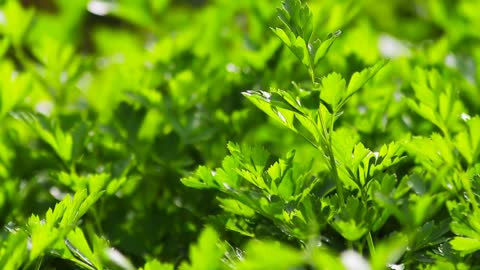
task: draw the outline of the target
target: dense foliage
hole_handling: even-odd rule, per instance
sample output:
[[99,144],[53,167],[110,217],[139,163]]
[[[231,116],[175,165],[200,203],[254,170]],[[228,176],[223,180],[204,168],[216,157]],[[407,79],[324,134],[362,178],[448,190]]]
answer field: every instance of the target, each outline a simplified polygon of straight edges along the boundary
[[54,0],[36,1],[0,0],[0,224],[0,269],[346,269],[480,269],[480,31],[480,1],[397,0],[381,1],[366,0],[320,1],[219,0],[203,1],[135,0]]

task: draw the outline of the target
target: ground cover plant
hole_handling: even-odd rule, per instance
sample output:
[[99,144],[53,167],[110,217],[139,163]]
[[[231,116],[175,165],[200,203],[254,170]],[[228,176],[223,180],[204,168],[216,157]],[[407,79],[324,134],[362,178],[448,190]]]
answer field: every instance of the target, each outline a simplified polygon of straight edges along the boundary
[[226,1],[108,0],[36,1],[0,0],[0,260],[0,269],[455,269],[480,269],[480,73],[477,66],[480,61],[478,1],[354,0],[337,1],[263,0]]

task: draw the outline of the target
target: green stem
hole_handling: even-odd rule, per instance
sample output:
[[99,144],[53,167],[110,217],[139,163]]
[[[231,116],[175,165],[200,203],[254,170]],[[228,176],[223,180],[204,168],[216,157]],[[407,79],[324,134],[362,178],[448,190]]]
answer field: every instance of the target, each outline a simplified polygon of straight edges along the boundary
[[[319,114],[321,129],[323,133],[324,143],[327,147],[327,152],[329,159],[330,166],[333,173],[335,184],[336,182],[336,187],[339,198],[342,205],[345,203],[345,199],[343,186],[340,180],[333,151],[331,135],[333,133],[334,123],[333,119],[334,115],[332,115],[332,119],[328,130],[323,119],[321,108],[319,110]],[[315,71],[313,63],[313,59],[309,56],[310,66],[309,71],[311,78],[312,84],[315,85]]]
[[334,178],[336,184],[337,192],[339,196],[340,201],[342,205],[345,203],[343,186],[340,180],[337,167],[336,164],[335,158],[333,152],[331,136],[329,136],[328,145],[330,166],[332,170]]
[[309,73],[311,78],[312,84],[313,86],[315,83],[315,74],[313,70],[314,69],[309,69]]
[[370,254],[372,257],[376,255],[375,247],[373,241],[372,236],[370,230],[367,235],[367,243],[369,248]]
[[[311,77],[312,85],[315,85],[315,69],[314,60],[312,56],[308,47],[310,45],[305,45],[307,46],[306,49],[309,53],[308,59],[309,61],[309,73]],[[306,43],[309,44],[311,43]]]
[[332,168],[334,171],[335,180],[337,185],[337,191],[340,199],[343,205],[344,202],[344,191],[343,186],[339,177],[338,170],[337,168],[333,150],[332,143],[332,136],[334,129],[334,118],[338,111],[334,111],[334,112],[331,119],[330,124],[328,136],[329,142],[328,140],[330,156],[330,161]]

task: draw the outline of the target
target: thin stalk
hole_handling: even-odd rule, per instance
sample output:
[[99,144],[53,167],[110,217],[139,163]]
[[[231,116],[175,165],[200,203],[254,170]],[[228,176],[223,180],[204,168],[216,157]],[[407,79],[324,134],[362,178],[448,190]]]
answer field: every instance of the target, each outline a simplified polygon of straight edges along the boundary
[[40,270],[41,268],[41,266],[43,262],[43,257],[41,257],[38,261],[35,268],[36,270]]
[[337,192],[341,201],[342,205],[344,202],[344,191],[343,186],[339,177],[338,170],[337,168],[333,150],[332,143],[332,136],[334,128],[334,117],[337,113],[335,110],[333,115],[332,113],[332,118],[330,122],[330,125],[328,135],[328,143],[330,155],[330,165],[331,165],[334,172],[335,181],[337,186]]
[[339,196],[340,201],[342,205],[345,203],[344,196],[344,191],[342,183],[341,184],[340,179],[338,174],[338,170],[336,164],[335,158],[334,157],[332,145],[331,141],[331,137],[329,137],[328,145],[329,153],[329,159],[331,168],[333,172],[335,183],[336,183],[337,193]]
[[101,219],[101,217],[99,211],[102,211],[104,207],[104,200],[101,200],[99,204],[99,210],[98,210],[95,208],[91,208],[91,212],[94,217],[94,225],[99,233],[102,234],[104,233],[103,228],[100,221]]
[[336,162],[334,155],[332,144],[332,140],[331,133],[327,133],[329,134],[325,134],[328,138],[324,143],[327,147],[327,152],[329,159],[329,163],[333,174],[334,180],[336,184],[337,193],[339,197],[341,203],[343,206],[345,202],[344,189],[342,183],[341,183]]
[[315,81],[315,76],[314,72],[312,68],[309,69],[309,74],[311,78],[312,83],[316,82]]
[[[321,109],[319,109],[319,116],[321,128],[323,132],[322,136],[324,140],[323,144],[326,144],[327,148],[327,154],[329,158],[329,161],[332,172],[333,172],[334,180],[336,184],[337,193],[339,197],[342,206],[345,202],[344,189],[339,177],[338,170],[335,159],[332,144],[331,134],[333,133],[334,124],[333,117],[328,130],[327,128],[322,115]],[[312,57],[309,56],[310,65],[309,72],[311,77],[312,85],[315,85],[315,71]]]
[[310,46],[310,42],[308,42],[306,46],[308,48],[306,48],[309,53],[308,57],[309,63],[309,73],[311,77],[312,85],[315,85],[315,69],[314,60],[312,56],[309,48]]
[[369,249],[370,253],[372,257],[376,255],[375,247],[373,241],[372,236],[370,230],[367,235],[367,242]]

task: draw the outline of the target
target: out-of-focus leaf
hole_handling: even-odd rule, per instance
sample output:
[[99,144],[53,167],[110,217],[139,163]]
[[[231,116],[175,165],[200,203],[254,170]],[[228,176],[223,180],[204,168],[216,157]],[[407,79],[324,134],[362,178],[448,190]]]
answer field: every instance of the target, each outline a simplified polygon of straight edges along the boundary
[[148,261],[143,268],[139,268],[142,270],[174,270],[174,264],[162,263],[157,260],[150,260],[152,261]]
[[215,230],[210,227],[204,229],[199,238],[197,244],[190,246],[190,263],[183,262],[179,269],[184,270],[193,269],[197,270],[208,269],[222,269],[223,264],[221,259],[225,253],[226,249],[223,243],[220,243],[219,238]]

